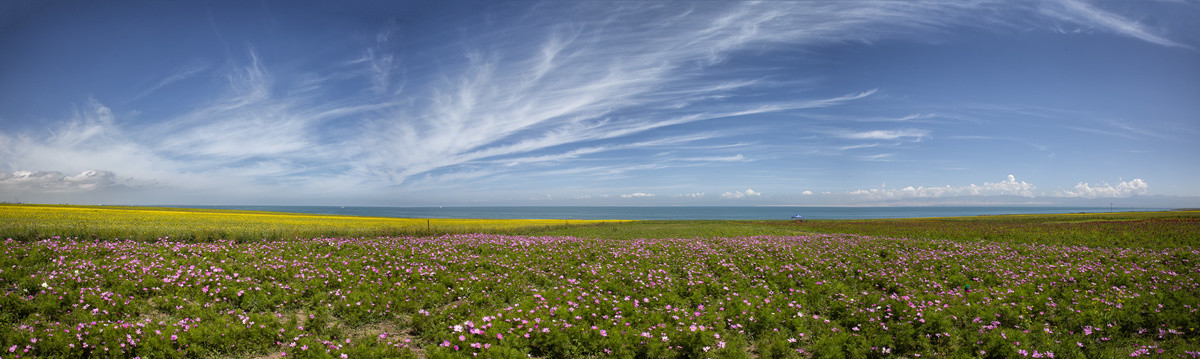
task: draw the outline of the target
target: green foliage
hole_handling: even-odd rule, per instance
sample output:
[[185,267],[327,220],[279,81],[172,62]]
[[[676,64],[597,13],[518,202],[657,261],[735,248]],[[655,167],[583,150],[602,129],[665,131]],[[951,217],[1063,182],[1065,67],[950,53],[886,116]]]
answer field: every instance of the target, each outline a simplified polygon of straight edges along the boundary
[[[52,237],[6,241],[0,261],[0,355],[20,353],[22,357],[241,358],[287,353],[286,358],[397,357],[455,358],[464,357],[776,358],[1013,357],[1049,352],[1060,358],[1113,357],[1141,353],[1170,357],[1187,354],[1200,339],[1200,284],[1195,213],[1086,215],[861,221],[748,221],[646,222],[512,229],[529,235],[468,234],[427,237],[338,238],[193,241],[203,236],[181,234],[169,240],[124,240]],[[826,230],[888,233],[897,237],[804,234]],[[1130,232],[1145,238],[1125,243]]]
[[[806,221],[801,225],[805,231],[820,233],[848,233],[899,238],[918,238],[945,239],[968,242],[983,241],[1026,244],[1073,245],[1095,247],[1134,247],[1164,249],[1183,246],[1200,247],[1200,211],[1170,211],[1166,212],[1143,212],[986,216],[966,217],[851,220],[816,220]],[[779,225],[788,225],[783,221],[778,221]]]

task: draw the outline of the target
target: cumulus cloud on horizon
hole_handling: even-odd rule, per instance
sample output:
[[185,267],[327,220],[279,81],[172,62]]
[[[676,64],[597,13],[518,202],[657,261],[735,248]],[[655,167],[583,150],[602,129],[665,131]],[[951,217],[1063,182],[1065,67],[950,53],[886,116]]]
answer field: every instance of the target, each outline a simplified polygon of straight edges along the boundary
[[636,192],[635,193],[627,194],[621,194],[622,199],[623,198],[633,198],[650,197],[654,197],[655,195],[650,193]]
[[750,197],[761,197],[763,193],[755,191],[752,189],[746,189],[745,191],[741,191],[727,192],[722,193],[722,198],[729,199],[738,199]]
[[869,200],[889,200],[919,198],[923,198],[991,196],[1050,197],[1108,198],[1126,197],[1147,194],[1148,186],[1146,182],[1140,178],[1121,182],[1114,186],[1107,183],[1095,186],[1082,182],[1078,183],[1072,190],[1060,190],[1049,193],[1035,193],[1036,186],[1024,181],[1018,181],[1015,176],[1010,174],[1006,179],[998,182],[986,182],[982,185],[952,186],[948,185],[939,187],[910,186],[898,189],[889,189],[881,188],[863,189],[847,192],[853,197]]
[[1017,181],[1014,175],[1009,174],[1006,179],[996,183],[986,182],[982,185],[952,186],[948,185],[940,187],[909,186],[901,189],[891,189],[877,188],[851,191],[850,195],[866,199],[879,200],[915,198],[929,198],[955,196],[977,196],[1000,195],[1011,195],[1027,197],[1033,197],[1035,186],[1023,181]]
[[1143,180],[1138,177],[1132,180],[1120,182],[1114,186],[1107,183],[1093,186],[1088,183],[1082,182],[1079,183],[1071,190],[1058,191],[1058,195],[1064,197],[1097,198],[1116,198],[1129,197],[1133,195],[1145,195],[1148,190],[1148,184]]

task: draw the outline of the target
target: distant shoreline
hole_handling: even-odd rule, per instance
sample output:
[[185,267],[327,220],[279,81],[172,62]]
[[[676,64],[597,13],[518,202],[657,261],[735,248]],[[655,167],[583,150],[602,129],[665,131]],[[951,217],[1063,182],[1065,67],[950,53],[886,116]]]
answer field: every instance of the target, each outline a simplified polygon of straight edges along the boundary
[[893,206],[878,207],[856,206],[498,206],[420,207],[298,206],[173,206],[171,207],[271,211],[282,212],[406,218],[477,218],[500,219],[613,219],[636,220],[758,220],[789,219],[796,214],[808,219],[872,219],[895,218],[963,217],[986,215],[1057,214],[1086,212],[1091,213],[1169,211],[1169,208],[1125,208],[1062,206],[924,206],[905,207]]
[[1056,214],[1103,214],[1125,212],[1176,212],[1197,210],[1188,208],[1148,208],[1017,206],[916,206],[912,207],[818,206],[791,207],[777,206],[474,206],[452,207],[383,207],[361,206],[295,206],[255,205],[183,205],[129,206],[97,205],[103,207],[207,209],[366,217],[440,219],[473,219],[636,220],[789,220],[794,216],[801,216],[806,220],[837,220],[926,218]]

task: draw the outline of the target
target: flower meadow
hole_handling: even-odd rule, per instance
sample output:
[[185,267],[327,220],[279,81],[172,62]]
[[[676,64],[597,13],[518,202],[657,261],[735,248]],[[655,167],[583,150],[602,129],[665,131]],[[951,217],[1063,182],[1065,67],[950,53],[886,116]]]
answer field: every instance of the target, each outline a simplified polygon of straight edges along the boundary
[[433,237],[321,238],[254,242],[102,241],[58,237],[32,241],[6,241],[0,266],[0,357],[118,358],[247,357],[267,356],[287,358],[412,357],[564,358],[587,357],[652,358],[841,358],[987,357],[991,358],[1200,357],[1200,251],[1194,248],[1145,249],[894,238],[841,234],[713,238],[617,239],[462,234]]

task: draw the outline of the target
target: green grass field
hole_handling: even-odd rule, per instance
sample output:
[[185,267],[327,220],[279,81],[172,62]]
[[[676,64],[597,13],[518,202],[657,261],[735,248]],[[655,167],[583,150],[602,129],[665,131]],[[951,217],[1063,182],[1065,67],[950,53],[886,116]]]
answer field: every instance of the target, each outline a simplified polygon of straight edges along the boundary
[[934,218],[845,220],[807,220],[802,223],[790,221],[639,221],[624,223],[600,224],[567,228],[551,228],[524,232],[539,235],[564,235],[597,238],[631,239],[636,238],[664,238],[723,237],[765,235],[791,235],[811,233],[848,233],[875,236],[961,240],[974,241],[978,240],[1006,242],[1118,247],[1173,248],[1183,246],[1200,247],[1200,211],[1166,211],[1072,214],[1011,215]]
[[1200,247],[1200,211],[1130,212],[1071,214],[975,216],[969,217],[848,220],[766,221],[744,220],[678,220],[674,221],[415,219],[324,215],[231,210],[136,207],[0,204],[0,237],[22,240],[59,236],[93,239],[126,239],[149,240],[168,237],[181,241],[235,240],[239,241],[323,237],[370,237],[410,235],[423,236],[462,233],[569,236],[607,239],[723,237],[825,233],[848,233],[875,236],[1079,245],[1106,247],[1172,248],[1182,246]]
[[262,212],[128,207],[2,205],[0,237],[7,238],[0,261],[0,358],[381,358],[780,358],[1053,357],[1057,358],[1200,357],[1200,212],[1193,211],[835,221],[559,221],[429,220],[304,215]]

